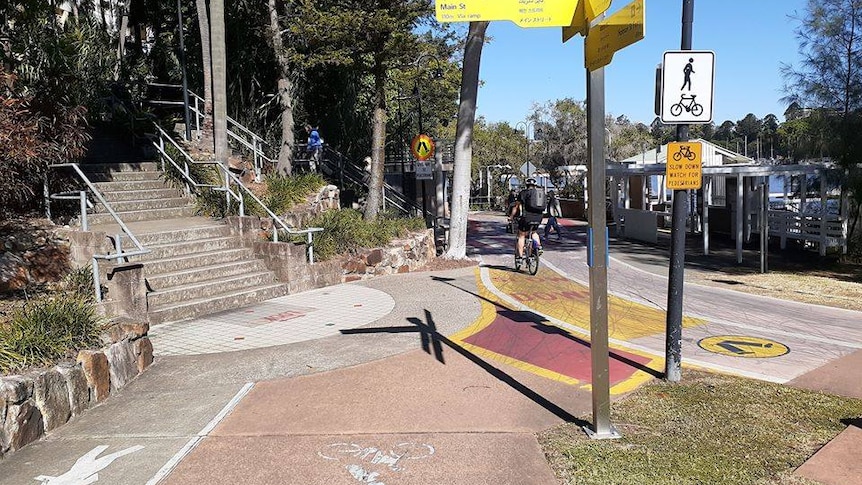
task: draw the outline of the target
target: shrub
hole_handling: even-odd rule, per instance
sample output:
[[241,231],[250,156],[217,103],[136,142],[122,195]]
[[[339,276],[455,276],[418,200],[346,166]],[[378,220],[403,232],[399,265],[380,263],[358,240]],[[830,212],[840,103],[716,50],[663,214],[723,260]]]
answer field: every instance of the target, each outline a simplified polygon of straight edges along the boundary
[[[425,229],[425,222],[420,218],[402,218],[387,214],[382,214],[373,221],[365,221],[360,212],[352,209],[346,209],[338,211],[327,211],[314,218],[308,223],[308,227],[323,227],[323,231],[314,236],[314,247],[316,258],[325,260],[337,255],[363,248],[377,247],[389,243],[393,238],[405,236],[408,232]],[[304,241],[303,237],[293,236],[296,242]]]
[[275,174],[269,175],[266,179],[266,193],[262,200],[274,213],[279,215],[284,213],[297,204],[305,201],[307,196],[311,193],[316,192],[326,185],[326,182],[322,176],[316,173],[304,173],[297,175],[288,177]]
[[96,314],[93,306],[87,299],[70,295],[58,298],[42,299],[34,302],[14,312],[9,322],[0,326],[0,372],[5,373],[37,365],[50,365],[56,360],[72,356],[71,352],[99,345],[103,322]]

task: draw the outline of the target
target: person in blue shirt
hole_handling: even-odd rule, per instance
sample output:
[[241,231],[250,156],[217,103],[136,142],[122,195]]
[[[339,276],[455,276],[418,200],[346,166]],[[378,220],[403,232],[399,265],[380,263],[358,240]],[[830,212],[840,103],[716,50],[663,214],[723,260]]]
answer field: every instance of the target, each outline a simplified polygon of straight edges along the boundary
[[306,125],[305,128],[308,134],[307,149],[309,157],[309,169],[311,172],[315,172],[319,163],[322,152],[323,144],[323,140],[320,136],[319,132],[319,128],[314,128],[310,125]]

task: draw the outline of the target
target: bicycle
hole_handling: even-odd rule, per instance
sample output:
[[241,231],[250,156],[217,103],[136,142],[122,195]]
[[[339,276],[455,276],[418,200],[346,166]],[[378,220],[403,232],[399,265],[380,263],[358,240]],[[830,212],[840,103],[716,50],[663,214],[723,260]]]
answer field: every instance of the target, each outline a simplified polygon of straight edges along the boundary
[[691,151],[690,146],[686,145],[681,145],[679,151],[675,152],[672,157],[674,161],[680,161],[684,157],[690,161],[694,161],[697,157],[695,153]]
[[520,271],[522,264],[526,263],[526,268],[530,275],[536,275],[538,271],[540,258],[540,246],[533,238],[534,233],[538,239],[538,234],[537,230],[539,226],[538,222],[530,225],[530,229],[525,238],[525,247],[524,245],[525,256],[521,259],[516,253],[515,260],[515,270]]
[[683,93],[679,102],[671,106],[670,111],[671,115],[676,117],[681,114],[683,109],[695,116],[700,116],[703,111],[703,106],[695,101],[696,95],[692,95],[688,97]]

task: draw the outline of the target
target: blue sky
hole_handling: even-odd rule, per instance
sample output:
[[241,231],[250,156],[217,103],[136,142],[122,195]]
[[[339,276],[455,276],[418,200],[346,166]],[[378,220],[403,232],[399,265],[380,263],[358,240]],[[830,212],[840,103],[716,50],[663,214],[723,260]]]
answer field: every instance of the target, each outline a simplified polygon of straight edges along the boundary
[[[794,31],[799,24],[788,16],[804,10],[805,0],[694,0],[693,50],[713,50],[716,54],[714,115],[713,120],[718,124],[727,119],[737,121],[752,112],[760,118],[772,112],[782,121],[786,106],[781,102],[783,82],[779,70],[781,62],[796,64],[798,60],[798,46]],[[585,70],[583,66],[583,38],[579,36],[562,45],[560,28],[523,29],[510,22],[492,22],[486,34],[493,40],[484,47],[480,75],[483,85],[480,89],[477,114],[491,122],[508,121],[513,124],[525,118],[533,104],[569,97],[582,101],[585,97]],[[606,69],[606,112],[616,116],[624,114],[634,121],[650,123],[653,119],[655,69],[665,50],[678,50],[680,46],[682,0],[646,0],[646,35],[644,39],[616,53],[612,62]],[[626,5],[628,0],[613,0],[609,15]]]

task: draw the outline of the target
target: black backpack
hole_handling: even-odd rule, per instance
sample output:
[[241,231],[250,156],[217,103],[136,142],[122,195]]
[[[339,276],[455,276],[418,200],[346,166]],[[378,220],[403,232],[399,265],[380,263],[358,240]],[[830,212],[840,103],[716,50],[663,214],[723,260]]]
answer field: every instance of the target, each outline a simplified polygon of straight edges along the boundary
[[527,206],[526,208],[527,212],[536,213],[543,213],[547,205],[546,195],[545,192],[536,188],[530,188],[527,198]]

